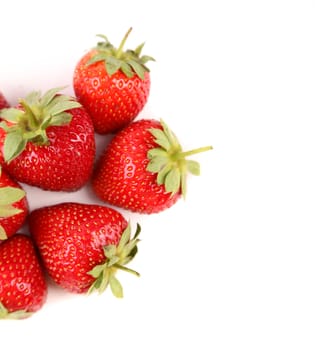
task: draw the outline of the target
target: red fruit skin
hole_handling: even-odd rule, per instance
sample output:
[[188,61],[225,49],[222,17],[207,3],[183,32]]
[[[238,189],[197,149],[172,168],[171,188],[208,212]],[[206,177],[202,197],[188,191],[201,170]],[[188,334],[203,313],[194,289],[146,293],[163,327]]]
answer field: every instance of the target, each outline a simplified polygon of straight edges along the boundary
[[[13,204],[14,207],[23,211],[13,216],[5,218],[0,218],[0,224],[4,229],[8,238],[16,233],[23,225],[27,216],[29,211],[28,206],[27,197],[25,196],[20,200]],[[10,186],[8,187],[13,187],[22,189],[22,187],[7,174],[2,168],[0,178],[0,188]],[[1,244],[1,238],[0,241]]]
[[8,108],[10,107],[9,104],[3,94],[0,91],[0,110],[4,108]]
[[76,191],[85,185],[89,179],[92,173],[95,154],[95,142],[93,125],[90,117],[84,108],[76,108],[68,111],[73,116],[71,121],[68,125],[58,126],[51,126],[47,128],[47,133],[49,140],[49,145],[37,145],[29,141],[24,151],[16,158],[12,160],[9,164],[4,162],[3,153],[3,145],[5,136],[5,132],[0,127],[0,163],[14,179],[32,186],[36,186],[45,190],[58,191]]
[[46,300],[47,294],[47,287],[43,271],[38,259],[33,243],[30,237],[19,233],[0,244],[0,302],[11,312],[21,310],[28,312],[36,312],[42,307]]
[[115,206],[136,212],[147,214],[157,213],[171,207],[181,197],[180,192],[173,195],[166,192],[164,185],[157,185],[157,174],[149,172],[146,168],[149,161],[147,157],[148,150],[158,147],[154,140],[154,136],[148,131],[151,128],[156,128],[163,129],[159,121],[151,120],[141,120],[134,122],[121,131],[113,138],[100,158],[92,178],[92,187],[97,196],[104,201]]
[[87,273],[97,265],[102,263],[106,260],[102,247],[112,244],[117,245],[125,228],[127,227],[128,223],[121,214],[113,209],[103,206],[78,203],[63,203],[52,206],[41,208],[34,211],[29,215],[29,226],[31,234],[34,238],[45,266],[51,278],[61,287],[71,292],[80,293],[86,292],[94,281],[94,278]]
[[75,94],[80,103],[84,106],[92,118],[94,126],[96,132],[100,134],[114,133],[126,126],[138,115],[146,103],[149,95],[150,87],[150,75],[146,71],[144,80],[140,79],[136,74],[131,79],[119,70],[111,76],[107,75],[104,62],[97,62],[91,65],[86,65],[88,61],[98,51],[92,50],[83,56],[76,66],[73,79],[73,85]]

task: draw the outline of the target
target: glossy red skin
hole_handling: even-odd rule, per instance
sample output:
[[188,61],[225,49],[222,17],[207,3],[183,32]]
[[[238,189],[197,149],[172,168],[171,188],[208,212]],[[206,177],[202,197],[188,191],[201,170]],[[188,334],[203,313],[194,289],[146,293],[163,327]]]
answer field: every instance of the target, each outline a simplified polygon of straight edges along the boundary
[[[22,210],[23,211],[11,217],[5,218],[0,218],[0,224],[4,229],[8,238],[16,233],[23,225],[27,216],[28,212],[28,206],[27,197],[25,196],[20,200],[13,204],[14,207]],[[2,168],[0,178],[0,188],[10,186],[8,187],[13,187],[22,189],[22,187],[7,174]],[[1,238],[0,241],[1,244]]]
[[22,234],[17,234],[0,244],[0,302],[11,312],[21,310],[29,312],[36,312],[42,307],[46,300],[47,292],[47,287],[43,271],[38,259],[33,243],[30,237]]
[[63,203],[57,205],[46,207],[33,211],[29,216],[29,228],[31,233],[34,238],[45,266],[50,276],[57,284],[71,292],[80,293],[85,293],[94,281],[94,278],[87,273],[95,266],[104,262],[105,258],[102,247],[112,244],[117,245],[125,228],[127,227],[127,222],[120,213],[110,208],[104,206],[75,203]]
[[[49,140],[49,145],[40,146],[33,143],[29,142],[22,153],[8,164],[4,162],[3,156],[0,151],[0,162],[12,177],[18,181],[47,190],[56,191],[76,191],[85,185],[89,179],[92,173],[95,154],[95,142],[93,125],[90,117],[83,107],[66,111],[73,116],[71,121],[68,125],[58,126],[52,126],[47,129],[47,133]],[[0,127],[0,150],[3,150],[3,145],[5,136],[5,132]]]
[[2,93],[0,91],[0,110],[4,108],[8,108],[9,106],[9,104]]
[[136,74],[131,79],[119,70],[111,76],[108,75],[105,68],[104,62],[97,62],[91,65],[86,65],[87,61],[98,51],[92,50],[83,56],[76,66],[73,79],[73,83],[75,94],[79,101],[86,109],[92,118],[95,130],[99,134],[113,133],[121,129],[127,125],[137,116],[144,106],[148,98],[150,89],[150,75],[146,71],[144,80],[140,79]]
[[155,120],[139,120],[131,124],[117,134],[114,137],[99,160],[98,165],[93,174],[92,183],[93,189],[97,196],[104,201],[115,206],[136,212],[148,214],[160,212],[172,206],[180,198],[180,193],[173,195],[166,192],[164,186],[157,184],[157,174],[149,172],[146,168],[149,161],[147,157],[148,150],[159,147],[154,141],[154,137],[148,130],[151,128],[162,128],[159,122]]

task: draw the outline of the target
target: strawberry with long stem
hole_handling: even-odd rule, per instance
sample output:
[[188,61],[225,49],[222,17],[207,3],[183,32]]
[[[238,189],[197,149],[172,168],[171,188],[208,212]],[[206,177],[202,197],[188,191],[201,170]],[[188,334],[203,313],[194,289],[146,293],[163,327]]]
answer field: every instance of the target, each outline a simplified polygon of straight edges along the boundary
[[187,174],[200,175],[200,164],[193,160],[187,159],[187,157],[212,149],[212,145],[189,151],[184,151],[175,135],[163,121],[142,119],[132,123],[117,134],[111,141],[100,158],[93,175],[92,185],[95,192],[99,198],[113,205],[136,212],[151,214],[171,207],[181,196],[185,197],[187,189]]
[[113,46],[105,35],[97,35],[103,40],[82,57],[76,66],[74,73],[73,82],[75,94],[80,102],[87,110],[92,118],[96,132],[101,134],[114,133],[126,126],[137,116],[147,102],[150,90],[150,76],[149,69],[146,64],[155,59],[146,55],[141,55],[144,44],[139,45],[135,50],[124,50],[124,47],[132,28],[130,28],[125,35],[118,48]]

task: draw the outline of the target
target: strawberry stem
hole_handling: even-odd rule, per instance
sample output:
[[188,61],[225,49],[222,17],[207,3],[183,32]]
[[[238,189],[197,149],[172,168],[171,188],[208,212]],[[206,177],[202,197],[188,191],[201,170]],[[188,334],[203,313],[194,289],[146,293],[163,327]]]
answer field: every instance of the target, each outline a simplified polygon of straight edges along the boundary
[[122,270],[130,273],[138,277],[140,277],[140,274],[136,271],[126,267],[122,265],[115,263],[117,264],[112,265],[115,267],[119,269],[120,270]]
[[183,159],[189,156],[199,153],[211,150],[214,148],[211,146],[205,146],[207,147],[202,147],[192,150],[179,153],[177,158],[179,159]]
[[132,30],[132,27],[130,27],[128,31],[126,33],[121,42],[119,47],[116,52],[116,58],[121,58],[121,56],[123,52],[123,48],[127,39],[129,35]]

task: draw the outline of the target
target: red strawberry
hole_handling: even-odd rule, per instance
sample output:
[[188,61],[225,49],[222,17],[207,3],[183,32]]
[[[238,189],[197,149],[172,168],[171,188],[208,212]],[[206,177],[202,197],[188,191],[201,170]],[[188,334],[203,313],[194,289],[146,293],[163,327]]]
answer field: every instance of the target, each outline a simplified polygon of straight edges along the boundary
[[144,106],[149,96],[150,84],[149,70],[145,64],[150,60],[154,59],[149,56],[140,56],[144,44],[140,45],[134,50],[123,51],[124,44],[132,28],[130,28],[120,44],[119,48],[115,48],[104,35],[100,35],[104,40],[82,57],[75,69],[73,83],[75,94],[80,102],[87,110],[93,120],[94,127],[96,132],[102,134],[111,133],[117,131],[130,123],[138,114]]
[[0,318],[11,318],[15,319],[28,317],[33,313],[37,311],[42,307],[46,300],[47,292],[47,288],[43,272],[39,263],[34,246],[30,237],[21,234],[17,234],[0,244]]
[[115,136],[105,150],[93,175],[93,188],[96,194],[103,200],[113,205],[141,213],[155,213],[170,207],[177,201],[181,193],[184,197],[186,193],[186,179],[188,171],[197,176],[200,171],[198,162],[184,159],[190,155],[211,149],[211,146],[201,148],[184,153],[176,137],[164,123],[153,120],[139,120],[126,127]]
[[6,108],[10,107],[9,106],[9,104],[3,94],[0,91],[0,110]]
[[19,184],[9,177],[9,176],[0,166],[0,242],[6,239],[16,233],[20,229],[23,224],[28,213],[28,205],[26,197],[26,194]]
[[95,154],[95,146],[94,131],[91,118],[82,106],[67,95],[57,95],[60,88],[50,90],[42,96],[37,92],[30,93],[26,98],[21,100],[18,108],[12,108],[1,110],[0,115],[5,121],[0,123],[0,148],[3,152],[3,158],[0,151],[0,164],[18,181],[47,190],[62,191],[73,191],[82,187],[88,180],[91,175]]
[[80,293],[96,290],[103,292],[109,284],[114,295],[122,298],[122,288],[115,276],[117,270],[121,269],[138,275],[138,273],[124,266],[137,254],[138,230],[134,238],[130,241],[130,226],[120,213],[110,208],[104,206],[74,203],[63,203],[38,209],[32,212],[29,217],[29,225],[30,231],[36,242],[48,273],[57,284],[70,291]]

